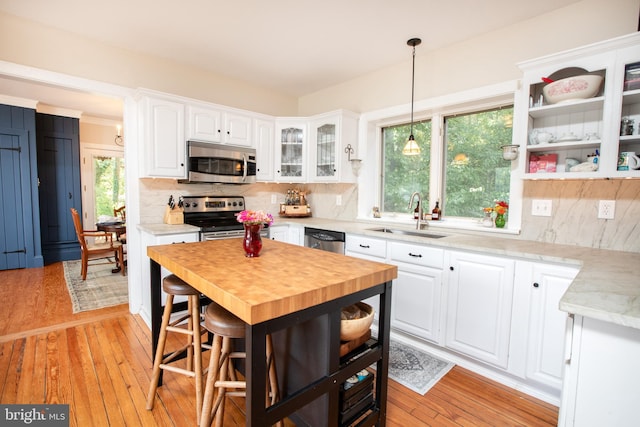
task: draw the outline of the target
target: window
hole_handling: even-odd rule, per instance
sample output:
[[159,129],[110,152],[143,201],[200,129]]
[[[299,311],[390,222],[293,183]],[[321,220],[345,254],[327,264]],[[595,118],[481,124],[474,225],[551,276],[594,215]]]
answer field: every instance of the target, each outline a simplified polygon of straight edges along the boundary
[[409,199],[412,193],[417,191],[424,195],[428,194],[429,188],[431,121],[414,122],[413,131],[415,139],[421,150],[420,155],[407,156],[402,154],[402,150],[405,145],[410,134],[410,123],[382,128],[383,165],[382,170],[382,212],[397,212],[408,213],[414,211],[408,208]]
[[95,185],[94,189],[95,205],[95,217],[106,216],[113,216],[114,208],[118,208],[125,205],[125,173],[124,160],[122,157],[102,156],[95,156],[93,159],[94,181]]
[[[412,210],[408,206],[411,194],[417,190],[424,198],[424,210],[429,211],[441,194],[440,206],[445,217],[481,218],[483,214],[482,208],[492,206],[495,200],[509,201],[511,164],[502,158],[501,145],[511,144],[513,107],[509,106],[456,115],[444,116],[436,112],[430,120],[414,123],[414,134],[422,153],[416,156],[404,156],[401,151],[410,133],[410,124],[395,125],[382,128],[382,170],[381,201],[383,213],[411,214]],[[442,123],[442,138],[432,138],[432,123]],[[431,149],[432,140],[435,149]]]
[[509,201],[510,175],[511,164],[503,159],[500,147],[512,142],[512,125],[513,107],[508,107],[445,118],[445,138],[446,148],[444,169],[445,173],[442,209],[444,215],[451,217],[483,217],[482,208],[492,206],[496,200]]
[[81,145],[81,180],[83,188],[82,204],[83,208],[83,223],[88,224],[95,224],[101,216],[114,216],[113,209],[125,205],[125,171],[124,154],[121,149],[97,144],[86,143]]

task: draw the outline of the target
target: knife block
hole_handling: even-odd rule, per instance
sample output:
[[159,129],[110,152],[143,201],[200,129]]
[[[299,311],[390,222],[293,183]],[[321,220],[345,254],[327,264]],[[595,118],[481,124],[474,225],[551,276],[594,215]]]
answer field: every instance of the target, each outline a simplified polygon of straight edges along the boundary
[[184,224],[183,208],[176,207],[172,209],[167,205],[165,209],[164,220],[165,224],[175,225]]

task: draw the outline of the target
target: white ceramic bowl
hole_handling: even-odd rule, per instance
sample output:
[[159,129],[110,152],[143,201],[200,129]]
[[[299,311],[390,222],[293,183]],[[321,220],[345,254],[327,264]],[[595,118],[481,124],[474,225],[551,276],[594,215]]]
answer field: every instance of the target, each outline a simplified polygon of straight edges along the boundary
[[355,304],[365,316],[359,318],[347,320],[341,320],[340,337],[341,341],[350,341],[358,338],[365,334],[370,327],[373,321],[374,315],[373,307],[363,302],[359,302]]
[[553,104],[590,98],[596,95],[599,90],[603,80],[602,76],[596,75],[580,75],[556,81],[543,87],[543,92],[546,103]]

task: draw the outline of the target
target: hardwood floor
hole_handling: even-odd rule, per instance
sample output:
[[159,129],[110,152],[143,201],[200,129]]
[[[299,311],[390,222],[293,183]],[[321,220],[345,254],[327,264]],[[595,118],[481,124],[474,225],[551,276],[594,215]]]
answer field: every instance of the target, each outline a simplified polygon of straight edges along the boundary
[[[144,407],[151,373],[150,332],[139,316],[129,314],[127,304],[73,315],[63,276],[62,263],[57,263],[40,269],[0,271],[0,300],[2,304],[0,320],[0,403],[42,404],[47,403],[68,403],[70,407],[70,426],[196,426],[193,381],[188,378],[166,372],[164,385],[159,388],[154,409],[149,412]],[[387,425],[404,427],[439,426],[552,426],[557,424],[557,408],[456,366],[423,397],[393,381],[389,383]],[[244,426],[244,399],[235,398],[226,408],[225,426]]]

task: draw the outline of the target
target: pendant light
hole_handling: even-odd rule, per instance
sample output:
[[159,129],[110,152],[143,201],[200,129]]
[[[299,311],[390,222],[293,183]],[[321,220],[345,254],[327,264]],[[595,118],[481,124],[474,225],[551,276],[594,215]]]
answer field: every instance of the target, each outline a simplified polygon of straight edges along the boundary
[[421,44],[421,39],[417,38],[412,38],[407,41],[407,45],[412,46],[413,50],[412,55],[412,85],[411,108],[411,119],[410,136],[403,149],[402,152],[405,155],[417,155],[421,152],[420,148],[416,142],[414,138],[413,131],[413,120],[414,98],[415,67],[415,46]]

